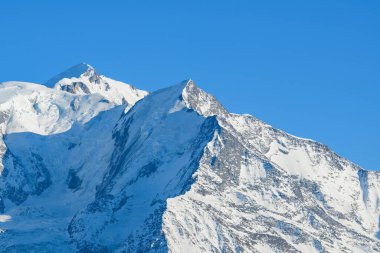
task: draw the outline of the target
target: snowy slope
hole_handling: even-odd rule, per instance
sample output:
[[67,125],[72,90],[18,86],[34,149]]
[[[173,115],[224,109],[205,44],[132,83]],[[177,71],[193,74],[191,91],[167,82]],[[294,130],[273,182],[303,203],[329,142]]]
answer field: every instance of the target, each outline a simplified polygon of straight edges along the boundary
[[[4,100],[1,105],[9,103],[23,104],[22,108],[15,111],[7,109],[9,115],[20,115],[19,119],[7,116],[4,125],[13,131],[6,131],[3,163],[4,167],[0,180],[0,248],[5,252],[268,252],[380,252],[379,230],[380,202],[380,173],[367,171],[341,157],[322,144],[293,136],[270,126],[252,116],[231,114],[212,96],[199,89],[191,80],[149,94],[127,111],[132,100],[119,106],[118,101],[107,98],[109,105],[101,99],[107,96],[102,89],[105,77],[95,75],[91,67],[80,65],[47,83],[53,89],[31,84],[24,84],[17,90],[11,82],[0,87],[0,99]],[[75,84],[80,80],[91,92],[84,92],[83,86]],[[76,110],[69,106],[74,99],[78,100]],[[39,92],[37,105],[32,95]],[[91,76],[103,79],[94,82]],[[63,84],[72,85],[67,90]],[[123,95],[126,100],[133,95]]]
[[108,110],[116,105],[106,100],[102,96],[97,94],[84,96],[78,96],[65,92],[58,92],[41,85],[31,83],[15,82],[0,83],[0,110],[2,114],[2,133],[23,132],[32,132],[42,134],[61,132],[68,130],[74,121],[78,121],[84,123],[88,121],[101,111]]

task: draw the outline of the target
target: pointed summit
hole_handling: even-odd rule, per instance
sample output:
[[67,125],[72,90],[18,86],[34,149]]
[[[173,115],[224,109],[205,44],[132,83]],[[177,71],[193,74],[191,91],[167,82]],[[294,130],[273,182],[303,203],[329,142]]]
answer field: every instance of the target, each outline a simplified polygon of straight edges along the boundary
[[195,111],[199,114],[203,116],[208,117],[218,115],[225,115],[229,113],[226,110],[214,96],[206,92],[197,86],[192,79],[187,79],[177,84],[163,89],[161,89],[151,93],[151,99],[158,97],[162,97],[162,103],[168,104],[166,109],[165,106],[161,106],[160,109],[165,110],[167,109],[170,112],[174,112],[179,110],[185,107],[191,109]]
[[206,116],[206,117],[216,115],[224,115],[228,113],[225,109],[214,96],[206,92],[201,89],[194,83],[192,79],[187,79],[189,80],[184,81],[185,86],[182,92],[182,97],[186,104],[188,108],[192,108],[200,114]]
[[71,67],[63,72],[50,79],[43,84],[48,87],[52,87],[56,84],[61,80],[65,78],[78,78],[82,76],[83,75],[91,75],[91,73],[96,75],[95,69],[90,65],[86,63],[83,62]]

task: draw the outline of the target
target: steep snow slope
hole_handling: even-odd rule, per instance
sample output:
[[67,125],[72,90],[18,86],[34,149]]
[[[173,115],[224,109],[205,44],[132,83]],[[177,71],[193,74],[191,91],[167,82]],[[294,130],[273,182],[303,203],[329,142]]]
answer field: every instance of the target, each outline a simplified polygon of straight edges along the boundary
[[8,148],[3,159],[5,167],[0,180],[1,208],[3,213],[0,217],[0,248],[8,252],[34,251],[39,252],[75,251],[84,252],[379,252],[379,189],[380,173],[366,171],[336,154],[320,143],[295,137],[272,127],[249,115],[238,115],[227,112],[214,97],[201,90],[191,80],[152,93],[137,103],[128,112],[124,112],[125,105],[102,112],[84,124],[76,124],[67,131],[52,135],[39,135],[23,132],[8,134],[5,139]]
[[107,166],[107,158],[112,154],[112,130],[123,111],[125,107],[117,107],[105,112],[103,112],[84,125],[76,124],[68,132],[52,135],[38,135],[31,133],[19,133],[7,135],[5,139],[8,148],[3,160],[5,166],[0,185],[2,190],[2,207],[11,219],[1,227],[5,232],[1,234],[0,246],[8,252],[75,252],[75,247],[71,244],[67,230],[69,222],[77,211],[83,208],[95,197],[96,185],[100,180],[103,173],[102,169]]

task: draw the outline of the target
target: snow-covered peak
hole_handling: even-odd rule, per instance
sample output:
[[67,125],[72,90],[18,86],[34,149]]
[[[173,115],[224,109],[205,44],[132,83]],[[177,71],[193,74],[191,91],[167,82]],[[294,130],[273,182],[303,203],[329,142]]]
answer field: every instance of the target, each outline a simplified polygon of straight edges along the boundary
[[[156,91],[151,94],[152,95],[160,94],[163,100],[162,101],[163,104],[167,104],[167,101],[176,101],[169,110],[169,114],[180,110],[184,108],[190,109],[195,111],[199,114],[205,117],[220,115],[219,116],[227,115],[228,113],[225,109],[213,95],[209,94],[203,90],[198,87],[192,79],[187,79],[175,85]],[[166,110],[161,107],[160,110]]]
[[228,113],[215,97],[199,88],[190,78],[170,87],[158,90],[150,94],[149,98],[146,100],[151,101],[153,96],[155,100],[160,99],[154,103],[162,105],[158,108],[156,106],[152,109],[157,112],[159,111],[165,113],[173,113],[181,110],[186,108],[192,110],[196,112],[204,117],[217,116],[227,116]]
[[182,97],[185,102],[187,107],[193,109],[203,116],[224,115],[228,113],[215,97],[207,93],[201,89],[197,85],[196,87],[195,83],[190,79],[182,83],[186,84],[182,92]]
[[81,63],[74,66],[52,78],[43,84],[47,85],[45,86],[79,95],[94,94],[99,94],[109,101],[118,105],[127,104],[129,108],[136,102],[148,94],[148,92],[137,89],[131,85],[126,84],[98,74],[96,70],[90,65],[85,63]]
[[43,84],[48,87],[53,87],[61,80],[65,78],[79,78],[83,75],[88,76],[92,76],[96,75],[96,72],[94,68],[90,65],[86,63],[80,63],[76,65],[71,67],[63,72],[50,79]]

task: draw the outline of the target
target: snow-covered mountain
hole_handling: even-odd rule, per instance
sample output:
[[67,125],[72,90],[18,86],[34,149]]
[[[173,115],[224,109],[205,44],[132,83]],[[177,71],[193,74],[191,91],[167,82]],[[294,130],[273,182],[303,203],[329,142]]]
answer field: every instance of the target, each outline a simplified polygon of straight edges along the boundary
[[[46,135],[67,131],[75,122],[83,124],[87,122],[102,111],[108,110],[116,106],[124,105],[126,111],[136,103],[140,99],[149,94],[145,91],[139,90],[131,86],[111,79],[104,76],[98,76],[94,68],[87,64],[81,63],[53,78],[44,85],[22,82],[10,82],[0,83],[0,160],[6,149],[4,145],[2,135],[4,134],[18,132],[32,132],[37,134]],[[87,87],[86,94],[79,89],[63,93],[62,83],[76,87],[77,83],[81,83],[83,87]],[[0,164],[0,172],[2,169],[2,164]]]
[[0,251],[7,252],[380,252],[380,172],[365,170],[336,154],[324,145],[311,140],[296,137],[274,128],[250,115],[231,114],[212,96],[204,92],[190,80],[150,94],[97,74],[93,67],[80,64],[50,80],[44,86],[17,82],[0,84],[0,116],[4,143],[2,147],[2,170],[0,180]]

